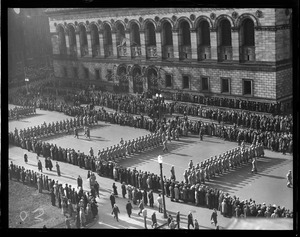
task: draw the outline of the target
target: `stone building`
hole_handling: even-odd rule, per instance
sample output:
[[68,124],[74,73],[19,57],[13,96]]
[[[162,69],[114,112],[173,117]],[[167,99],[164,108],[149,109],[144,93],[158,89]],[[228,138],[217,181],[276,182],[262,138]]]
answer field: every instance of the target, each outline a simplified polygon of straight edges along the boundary
[[49,18],[51,38],[53,50],[53,64],[55,72],[55,76],[68,83],[80,82],[86,84],[98,85],[110,90],[117,84],[123,92],[135,93],[160,91],[166,95],[170,95],[175,92],[191,96],[218,96],[228,98],[235,98],[267,102],[290,101],[292,97],[292,9],[266,8],[142,8],[53,8],[45,10]]

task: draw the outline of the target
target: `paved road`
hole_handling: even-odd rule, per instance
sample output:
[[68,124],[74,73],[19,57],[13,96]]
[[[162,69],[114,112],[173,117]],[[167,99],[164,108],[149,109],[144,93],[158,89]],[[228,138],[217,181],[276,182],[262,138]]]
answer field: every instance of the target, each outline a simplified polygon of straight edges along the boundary
[[[228,192],[232,195],[238,196],[241,200],[252,198],[258,203],[274,204],[286,207],[292,209],[292,190],[286,187],[285,175],[289,169],[292,169],[292,156],[266,151],[266,158],[260,158],[258,161],[258,174],[252,175],[250,171],[250,165],[239,168],[235,171],[227,174],[222,177],[218,177],[208,183],[209,186],[216,187]],[[201,143],[197,137],[191,137],[183,138],[178,142],[172,141],[169,145],[169,152],[163,155],[162,148],[158,148],[139,154],[133,156],[121,161],[120,164],[126,167],[135,167],[139,170],[145,170],[159,174],[159,167],[157,161],[157,157],[159,154],[164,156],[163,167],[163,171],[166,176],[169,176],[172,163],[175,167],[176,175],[178,180],[182,180],[182,174],[190,158],[196,163],[213,155],[219,154],[236,146],[236,144],[218,139],[214,137],[208,137],[206,135]],[[146,130],[138,129],[116,125],[106,124],[101,122],[99,126],[91,130],[91,141],[87,140],[81,136],[79,140],[71,136],[59,136],[46,139],[51,143],[55,143],[63,147],[71,147],[83,151],[87,153],[91,145],[95,150],[118,143],[121,136],[125,139],[130,139],[148,133]],[[113,180],[97,176],[102,191],[99,201],[99,222],[95,224],[94,228],[145,228],[142,217],[137,216],[137,206],[134,207],[132,218],[128,218],[126,214],[125,207],[126,200],[122,198],[117,198],[121,213],[119,223],[111,215],[111,209],[109,197]],[[204,208],[196,207],[192,205],[176,203],[166,199],[166,205],[169,213],[174,214],[179,210],[182,214],[183,223],[188,211],[192,211],[195,218],[197,218],[202,229],[212,228],[209,218],[212,210]],[[29,122],[19,121],[10,122],[9,128],[13,130],[15,126],[18,128],[37,125],[42,123],[45,119],[53,121],[60,120],[68,117],[61,113],[45,111],[40,111],[38,108],[37,113],[42,115],[25,118]],[[59,178],[60,182],[70,184],[76,187],[76,179],[79,174],[85,178],[87,174],[87,171],[72,165],[60,163],[62,174]],[[10,147],[9,152],[9,159],[15,163],[37,171],[36,160],[36,155],[32,153],[29,154],[29,165],[24,164],[23,159],[24,150],[16,147]],[[230,223],[230,219],[222,217],[219,212],[219,224],[223,227]],[[52,178],[58,179],[55,171],[44,171]],[[158,222],[162,224],[164,221],[161,214],[157,212]],[[151,219],[152,209],[148,208],[148,222],[150,225]],[[122,191],[119,183],[117,183],[119,193]],[[84,188],[89,189],[84,182]],[[186,228],[186,223],[181,224]],[[43,165],[45,160],[41,158]]]

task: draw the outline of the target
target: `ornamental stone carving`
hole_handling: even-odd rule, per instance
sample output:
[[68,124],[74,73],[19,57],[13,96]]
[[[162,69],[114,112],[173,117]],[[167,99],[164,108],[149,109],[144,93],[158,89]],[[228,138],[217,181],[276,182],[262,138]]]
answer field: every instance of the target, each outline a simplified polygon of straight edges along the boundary
[[259,10],[257,10],[255,14],[257,16],[255,17],[262,18],[263,16],[263,12]]
[[177,17],[174,15],[173,14],[172,19],[174,22],[177,20]]
[[124,21],[126,24],[129,22],[128,18],[125,18]]
[[232,18],[235,19],[237,19],[239,14],[235,11],[232,13]]
[[194,21],[196,17],[193,13],[192,15],[191,13],[190,18],[193,22]]
[[159,22],[160,18],[158,16],[154,16],[156,17],[154,18],[156,22]]
[[214,20],[216,19],[216,14],[215,13],[211,13],[210,16],[211,19]]
[[141,16],[139,19],[140,24],[141,23],[143,22],[143,18]]

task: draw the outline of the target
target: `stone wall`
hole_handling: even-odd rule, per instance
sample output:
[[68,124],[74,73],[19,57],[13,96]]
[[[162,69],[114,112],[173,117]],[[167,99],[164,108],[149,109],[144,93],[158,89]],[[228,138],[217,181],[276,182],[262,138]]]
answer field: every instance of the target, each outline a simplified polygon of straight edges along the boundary
[[290,67],[290,68],[279,71],[276,74],[276,98],[279,99],[285,99],[288,97],[293,95],[293,74],[292,67]]

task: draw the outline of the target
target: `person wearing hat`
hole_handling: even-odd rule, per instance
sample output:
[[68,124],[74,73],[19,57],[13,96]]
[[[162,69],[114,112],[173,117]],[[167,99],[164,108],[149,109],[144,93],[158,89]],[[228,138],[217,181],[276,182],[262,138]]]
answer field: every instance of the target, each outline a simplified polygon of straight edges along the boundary
[[194,229],[193,216],[191,211],[189,211],[188,218],[188,229],[190,229],[190,226],[191,224]]
[[114,203],[112,213],[110,214],[114,214],[114,219],[115,217],[118,223],[118,213],[120,213],[118,206],[115,204]]
[[151,225],[153,229],[153,225],[155,229],[157,227],[157,223],[156,212],[154,211],[151,217],[152,221],[152,224]]
[[112,208],[113,208],[115,203],[116,203],[115,200],[114,192],[112,192],[110,196],[110,199]]
[[176,218],[177,228],[180,229],[180,211],[177,211]]
[[214,207],[212,214],[211,215],[211,223],[216,225],[214,226],[217,226],[217,211]]
[[56,164],[56,168],[58,176],[62,175],[60,173],[60,167],[57,161]]
[[132,212],[132,208],[133,208],[131,203],[129,199],[128,202],[126,205],[126,210],[129,217],[131,217]]
[[147,229],[147,220],[146,222],[147,216],[147,209],[144,208],[142,211],[143,216],[144,220],[145,229]]
[[138,208],[139,206],[139,210],[138,214],[140,217],[140,212],[141,214],[144,208],[144,200],[142,199],[139,203]]
[[251,173],[255,172],[256,174],[257,172],[257,161],[255,156],[252,161],[252,168]]
[[198,219],[194,219],[195,225],[194,229],[200,230],[199,229],[199,224],[197,220]]
[[28,156],[25,151],[24,156],[24,160],[27,165],[28,160]]

